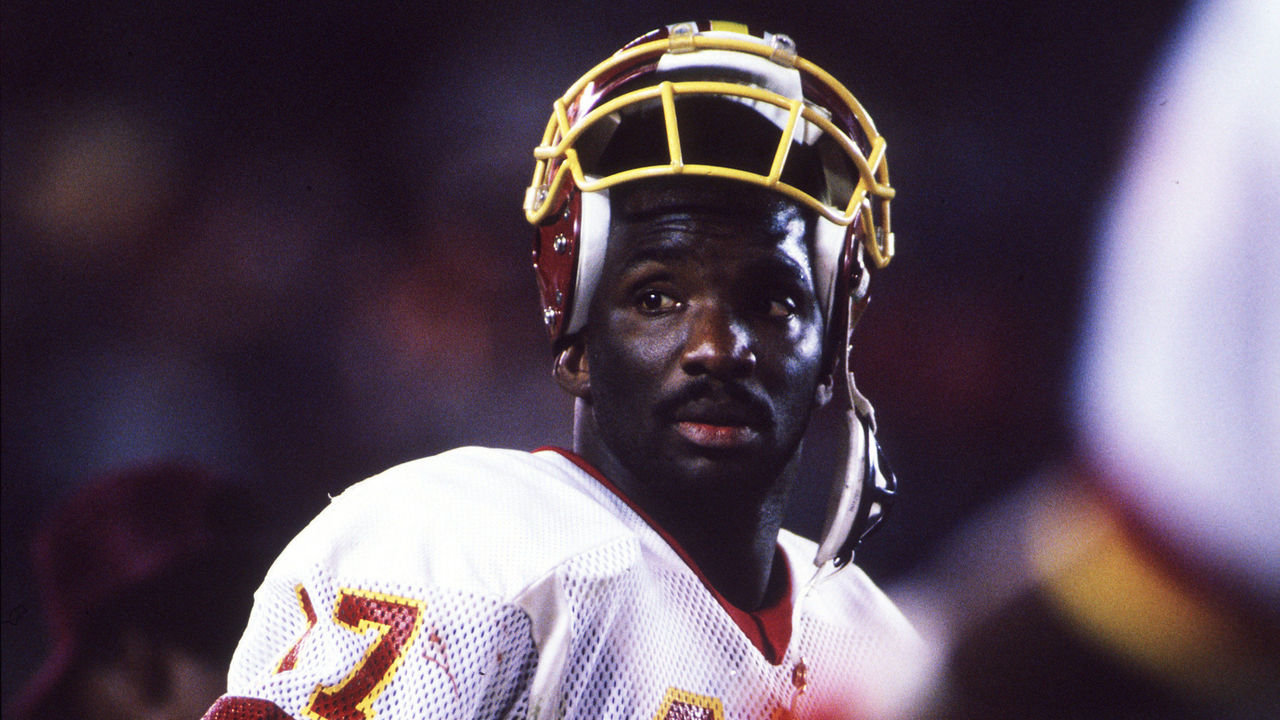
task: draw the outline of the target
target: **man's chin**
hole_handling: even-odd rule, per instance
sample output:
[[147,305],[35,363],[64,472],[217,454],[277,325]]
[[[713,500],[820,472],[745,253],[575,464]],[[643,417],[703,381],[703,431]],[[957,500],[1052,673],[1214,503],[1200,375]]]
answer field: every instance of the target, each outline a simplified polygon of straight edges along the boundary
[[780,478],[777,465],[753,452],[726,449],[698,447],[674,459],[662,474],[670,491],[714,503],[752,501],[769,493]]

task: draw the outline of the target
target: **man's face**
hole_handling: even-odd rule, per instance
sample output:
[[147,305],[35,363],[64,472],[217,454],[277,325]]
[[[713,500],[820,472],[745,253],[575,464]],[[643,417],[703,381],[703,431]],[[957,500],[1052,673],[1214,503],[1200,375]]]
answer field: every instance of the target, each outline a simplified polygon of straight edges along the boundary
[[815,295],[808,216],[796,204],[774,193],[737,184],[669,180],[614,189],[610,240],[598,288],[589,309],[585,354],[590,373],[589,401],[596,426],[609,451],[643,488],[693,494],[707,500],[754,500],[776,489],[796,454],[813,409],[829,394],[829,378],[823,368],[824,321]]

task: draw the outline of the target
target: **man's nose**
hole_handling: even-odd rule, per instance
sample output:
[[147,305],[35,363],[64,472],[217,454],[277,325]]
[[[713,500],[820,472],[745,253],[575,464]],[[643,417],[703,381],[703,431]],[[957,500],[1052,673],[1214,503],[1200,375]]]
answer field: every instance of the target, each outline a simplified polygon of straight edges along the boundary
[[708,302],[692,314],[690,331],[682,358],[682,366],[687,374],[694,375],[706,374],[722,379],[727,379],[749,375],[755,367],[756,359],[752,345],[749,327],[723,302]]

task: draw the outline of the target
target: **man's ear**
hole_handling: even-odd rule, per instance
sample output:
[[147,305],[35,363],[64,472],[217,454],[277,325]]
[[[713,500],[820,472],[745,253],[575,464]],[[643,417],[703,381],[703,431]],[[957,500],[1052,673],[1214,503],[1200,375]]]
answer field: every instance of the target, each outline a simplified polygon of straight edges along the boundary
[[820,378],[815,391],[815,409],[820,409],[830,402],[833,396],[834,388],[834,373],[826,373]]
[[579,334],[555,356],[552,374],[554,378],[561,387],[572,396],[586,400],[590,398],[590,377],[586,349],[585,334]]

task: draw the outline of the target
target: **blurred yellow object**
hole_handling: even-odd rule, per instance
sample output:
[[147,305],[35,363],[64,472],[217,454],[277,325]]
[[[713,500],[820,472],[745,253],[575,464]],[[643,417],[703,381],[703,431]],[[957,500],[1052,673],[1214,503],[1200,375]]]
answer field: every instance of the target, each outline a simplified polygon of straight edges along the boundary
[[1280,678],[1275,639],[1253,637],[1245,622],[1216,598],[1207,596],[1207,585],[1194,584],[1154,553],[1156,549],[1127,529],[1117,509],[1079,488],[1059,492],[1059,502],[1044,503],[1032,518],[1028,529],[1030,561],[1038,574],[1044,578],[1047,595],[1069,621],[1101,645],[1180,687],[1219,695]]

